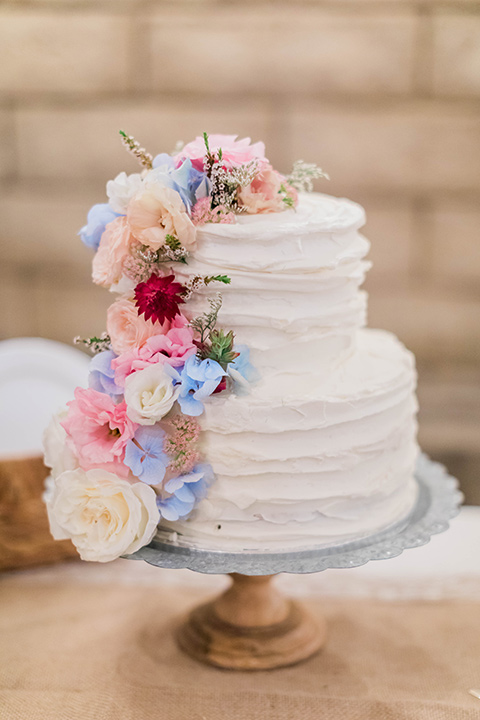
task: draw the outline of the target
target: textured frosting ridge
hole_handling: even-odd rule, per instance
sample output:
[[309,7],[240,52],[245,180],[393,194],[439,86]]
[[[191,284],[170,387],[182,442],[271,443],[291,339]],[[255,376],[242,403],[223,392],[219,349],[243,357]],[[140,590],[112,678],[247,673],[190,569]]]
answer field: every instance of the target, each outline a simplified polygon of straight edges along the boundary
[[[188,275],[226,273],[231,277],[231,285],[225,287],[219,322],[235,331],[237,343],[248,345],[261,377],[249,394],[212,396],[201,419],[204,452],[216,473],[216,480],[188,520],[161,525],[180,534],[182,541],[213,548],[248,549],[276,549],[337,543],[351,537],[370,533],[394,522],[409,511],[417,495],[413,474],[417,454],[416,429],[415,369],[413,356],[388,332],[365,329],[367,297],[360,287],[371,264],[364,259],[370,244],[358,231],[365,221],[363,208],[350,201],[313,193],[301,196],[297,210],[255,216],[239,216],[236,225],[207,225],[199,230],[195,260],[189,261]],[[208,288],[190,304],[194,314],[204,311]]]

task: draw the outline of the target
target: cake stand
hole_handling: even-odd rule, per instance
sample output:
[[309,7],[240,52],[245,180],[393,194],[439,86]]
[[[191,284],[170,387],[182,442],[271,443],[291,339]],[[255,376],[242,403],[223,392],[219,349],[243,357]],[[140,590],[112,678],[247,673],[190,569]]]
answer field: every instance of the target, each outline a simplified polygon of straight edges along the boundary
[[227,591],[211,602],[195,608],[177,631],[177,642],[185,652],[199,661],[222,668],[246,670],[271,669],[294,664],[308,658],[320,649],[325,641],[325,622],[312,618],[300,604],[289,600],[276,590],[271,582],[274,575],[280,573],[315,573],[331,568],[350,568],[362,565],[369,561],[396,557],[406,549],[425,545],[432,536],[447,529],[452,518],[458,513],[462,498],[455,479],[448,475],[444,467],[421,455],[415,473],[418,489],[417,503],[407,517],[380,532],[340,545],[281,552],[228,552],[199,549],[176,543],[162,541],[157,538],[128,558],[143,561],[155,566],[175,569],[184,568],[208,574],[230,574],[233,582]]

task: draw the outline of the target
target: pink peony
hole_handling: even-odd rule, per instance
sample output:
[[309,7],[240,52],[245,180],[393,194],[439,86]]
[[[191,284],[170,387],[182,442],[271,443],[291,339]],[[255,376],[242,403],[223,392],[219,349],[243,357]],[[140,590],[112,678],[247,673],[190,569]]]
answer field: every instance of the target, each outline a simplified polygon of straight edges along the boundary
[[167,363],[175,367],[183,364],[187,358],[196,353],[196,347],[193,342],[194,333],[191,327],[171,327],[164,335],[156,335],[148,339],[141,348],[135,348],[121,355],[112,361],[112,367],[115,372],[115,381],[120,387],[124,387],[127,376],[136,371],[141,370],[151,364],[159,362]]
[[259,172],[249,186],[240,189],[238,196],[241,204],[246,210],[250,214],[277,212],[285,209],[285,207],[280,190],[282,183],[284,183],[284,177],[279,173],[273,169],[269,163],[262,165]]
[[195,228],[188,215],[184,204],[179,193],[158,183],[152,183],[132,198],[129,204],[127,212],[127,221],[133,235],[138,241],[152,249],[157,250],[164,246],[167,234],[177,238],[186,250],[194,249],[196,238]]
[[129,253],[129,248],[132,242],[135,242],[132,236],[125,217],[119,217],[107,224],[101,238],[98,250],[94,257],[93,262],[92,278],[95,283],[104,287],[109,287],[114,284],[119,282],[122,276],[123,263]]
[[[250,138],[245,138],[237,141],[237,135],[230,135],[214,134],[208,136],[209,147],[212,153],[222,148],[222,163],[226,168],[247,163],[257,158],[261,159],[265,159],[265,147],[263,142],[259,142],[252,144]],[[195,140],[184,146],[180,152],[174,157],[177,167],[188,158],[191,160],[193,167],[203,172],[203,162],[206,151],[204,137],[198,136]]]
[[127,406],[124,401],[116,405],[110,396],[90,388],[86,389],[77,387],[75,391],[75,399],[67,403],[68,411],[66,418],[61,423],[67,434],[67,443],[78,459],[81,468],[85,470],[94,468],[107,470],[113,472],[122,477],[127,477],[130,469],[123,464],[126,443],[132,438],[137,427],[126,415]]
[[136,347],[140,347],[145,343],[148,338],[160,333],[164,332],[165,327],[158,323],[154,323],[150,320],[145,320],[144,317],[138,315],[138,310],[134,303],[128,299],[122,297],[112,304],[107,311],[107,332],[111,339],[112,348],[118,355]]

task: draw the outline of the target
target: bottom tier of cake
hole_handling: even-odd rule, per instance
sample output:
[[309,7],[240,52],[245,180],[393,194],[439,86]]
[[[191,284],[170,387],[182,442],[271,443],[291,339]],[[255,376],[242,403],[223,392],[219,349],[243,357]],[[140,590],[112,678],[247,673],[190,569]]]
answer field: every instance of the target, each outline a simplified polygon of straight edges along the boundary
[[272,374],[262,378],[252,393],[243,396],[213,397],[202,419],[204,453],[213,467],[216,477],[207,494],[187,520],[160,524],[160,536],[171,541],[209,549],[262,551],[333,545],[373,533],[396,522],[408,513],[417,499],[414,471],[417,456],[416,431],[415,367],[413,357],[393,335],[384,331],[365,329],[359,331],[357,349],[351,357],[329,372],[294,375]]

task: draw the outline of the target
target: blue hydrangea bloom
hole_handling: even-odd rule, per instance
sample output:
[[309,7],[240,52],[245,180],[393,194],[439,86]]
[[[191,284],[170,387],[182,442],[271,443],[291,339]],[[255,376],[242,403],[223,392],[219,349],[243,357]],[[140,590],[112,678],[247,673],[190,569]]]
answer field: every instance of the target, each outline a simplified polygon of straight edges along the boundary
[[157,425],[140,428],[136,432],[133,440],[128,441],[125,451],[124,464],[128,466],[134,475],[140,480],[150,485],[157,485],[164,479],[165,473],[170,460],[168,456],[163,452],[164,446],[165,432]]
[[210,465],[204,464],[197,464],[190,473],[179,476],[168,481],[164,487],[167,492],[172,493],[170,497],[163,499],[158,498],[157,503],[161,516],[169,521],[174,521],[187,516],[198,502],[200,500],[206,496],[208,488],[214,478],[213,470]]
[[203,410],[203,400],[212,394],[219,384],[223,377],[227,374],[220,365],[219,363],[211,359],[200,360],[195,356],[190,356],[187,360],[180,374],[181,387],[178,399],[182,412],[187,415],[192,416],[197,416],[202,414]]
[[123,394],[123,390],[115,383],[114,376],[114,371],[111,366],[112,360],[118,356],[111,350],[98,353],[92,358],[89,367],[89,387],[100,392],[107,394],[113,397]]
[[168,173],[175,170],[175,160],[173,156],[167,153],[160,153],[154,158],[152,163],[153,169],[162,168],[163,172]]
[[234,346],[234,350],[240,354],[233,362],[228,365],[228,373],[232,378],[235,381],[236,389],[246,388],[252,383],[256,382],[260,377],[258,372],[254,366],[250,363],[250,349],[245,345]]
[[197,170],[193,167],[190,160],[186,159],[179,168],[175,168],[175,160],[168,154],[163,153],[156,156],[153,162],[153,169],[146,178],[146,182],[156,182],[172,189],[179,193],[186,208],[190,210],[197,200],[208,195],[210,190],[210,182],[205,173]]
[[121,214],[114,212],[108,204],[96,204],[89,210],[87,218],[87,223],[78,233],[86,246],[91,248],[97,250],[106,225]]

